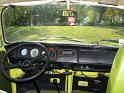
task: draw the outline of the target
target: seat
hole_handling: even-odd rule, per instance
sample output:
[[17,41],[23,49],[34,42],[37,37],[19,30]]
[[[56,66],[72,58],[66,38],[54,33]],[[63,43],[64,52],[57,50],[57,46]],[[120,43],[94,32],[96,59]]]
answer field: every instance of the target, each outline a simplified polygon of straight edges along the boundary
[[106,93],[124,93],[124,45],[122,45],[119,49],[116,55],[111,69],[110,76],[108,82]]

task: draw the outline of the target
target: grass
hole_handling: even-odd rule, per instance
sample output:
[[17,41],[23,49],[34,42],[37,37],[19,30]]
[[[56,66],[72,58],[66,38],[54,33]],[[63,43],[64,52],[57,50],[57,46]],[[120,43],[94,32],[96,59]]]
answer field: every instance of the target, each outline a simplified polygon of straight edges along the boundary
[[[113,40],[124,39],[124,27],[115,27],[107,26],[109,27],[95,26],[34,26],[28,27],[30,26],[27,26],[23,27],[12,27],[8,28],[6,32],[7,40],[12,42],[13,41],[17,40],[19,41],[20,39],[24,41],[29,40],[37,41],[44,40],[54,41],[73,42],[83,43],[88,44],[88,43],[92,44],[100,41],[101,40]],[[100,42],[100,44],[113,45],[118,45],[118,44],[110,42]]]

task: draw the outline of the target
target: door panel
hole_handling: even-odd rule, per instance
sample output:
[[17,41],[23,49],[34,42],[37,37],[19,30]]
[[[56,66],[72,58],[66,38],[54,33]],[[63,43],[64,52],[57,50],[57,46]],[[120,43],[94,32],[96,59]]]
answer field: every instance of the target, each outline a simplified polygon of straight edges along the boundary
[[[1,72],[0,70],[0,90],[3,90],[7,92],[8,93],[12,93],[11,87],[11,83],[3,77],[2,73]],[[2,58],[5,53],[4,51],[0,51],[0,65],[1,63]],[[8,73],[9,75],[9,72]]]
[[107,91],[106,93],[124,93],[124,45],[122,46],[121,46],[117,53],[115,58],[114,61],[111,71],[109,80],[108,84]]

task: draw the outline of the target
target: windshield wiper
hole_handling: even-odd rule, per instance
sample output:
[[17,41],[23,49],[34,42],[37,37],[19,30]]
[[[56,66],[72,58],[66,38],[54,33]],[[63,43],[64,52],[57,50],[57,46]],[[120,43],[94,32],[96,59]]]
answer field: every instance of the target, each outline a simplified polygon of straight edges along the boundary
[[95,44],[100,45],[100,42],[108,42],[119,43],[119,40],[111,40],[107,39],[109,40],[101,40],[94,42],[90,42],[93,43],[97,43]]
[[103,41],[108,42],[119,43],[119,40],[100,40],[100,42],[102,41],[105,42]]

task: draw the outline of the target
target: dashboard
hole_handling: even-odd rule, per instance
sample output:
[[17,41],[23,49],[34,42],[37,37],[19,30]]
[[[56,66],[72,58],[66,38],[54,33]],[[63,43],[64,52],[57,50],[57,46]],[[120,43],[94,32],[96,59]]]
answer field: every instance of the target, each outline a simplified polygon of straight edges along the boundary
[[[40,43],[42,44],[46,47],[49,53],[50,57],[50,63],[48,67],[48,69],[69,69],[83,71],[94,71],[109,72],[111,68],[114,58],[118,49],[119,48],[114,47],[110,47],[97,45],[86,45],[68,44],[62,44],[44,43]],[[45,51],[37,46],[22,46],[13,51],[9,56],[10,62],[16,63],[19,60],[29,60],[34,59],[34,58],[39,56],[40,55],[44,55],[45,53]],[[38,64],[39,68],[43,66],[43,61],[44,63],[47,59],[46,55],[41,58],[37,60],[39,61],[35,63]],[[4,47],[8,50],[16,45],[20,44],[19,43],[13,43],[15,44],[11,44]]]

